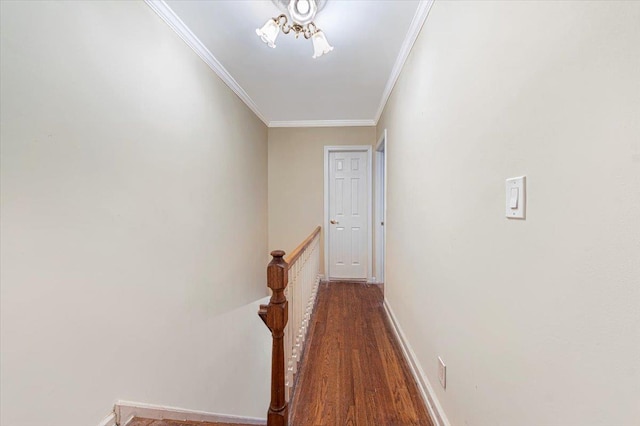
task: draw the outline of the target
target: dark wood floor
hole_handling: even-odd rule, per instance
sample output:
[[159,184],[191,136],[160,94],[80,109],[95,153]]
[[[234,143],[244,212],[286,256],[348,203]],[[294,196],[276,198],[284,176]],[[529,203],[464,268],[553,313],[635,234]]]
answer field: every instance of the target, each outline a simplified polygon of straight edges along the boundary
[[343,425],[385,426],[433,425],[386,317],[382,303],[382,293],[379,287],[360,283],[333,283],[321,285],[301,371],[290,412],[292,426]]

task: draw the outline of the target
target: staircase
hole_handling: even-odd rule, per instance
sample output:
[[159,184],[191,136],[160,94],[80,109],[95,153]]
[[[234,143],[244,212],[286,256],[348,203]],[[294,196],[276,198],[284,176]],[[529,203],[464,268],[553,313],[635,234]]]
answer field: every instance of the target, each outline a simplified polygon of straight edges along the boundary
[[285,252],[280,250],[271,252],[273,258],[267,268],[267,285],[272,291],[272,296],[268,305],[261,305],[258,314],[272,334],[271,400],[267,415],[267,426],[287,426],[289,422],[289,403],[297,382],[298,365],[303,357],[308,329],[314,307],[318,287],[320,280],[320,225],[285,259]]
[[[317,227],[289,256],[280,250],[272,251],[272,259],[267,268],[267,284],[273,293],[268,304],[261,305],[258,314],[272,334],[271,402],[268,408],[266,426],[337,426],[341,425],[368,426],[434,426],[423,399],[391,326],[383,305],[384,298],[380,286],[359,282],[320,282],[320,239],[321,227]],[[135,417],[125,426],[249,426],[246,419],[237,419],[246,423],[157,420]],[[250,424],[266,424],[256,420]]]

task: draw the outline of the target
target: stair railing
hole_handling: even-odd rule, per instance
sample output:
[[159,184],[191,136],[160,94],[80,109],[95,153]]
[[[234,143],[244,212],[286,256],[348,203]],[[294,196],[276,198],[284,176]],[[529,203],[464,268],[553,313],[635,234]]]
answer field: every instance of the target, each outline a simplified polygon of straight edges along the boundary
[[268,305],[261,305],[258,314],[272,332],[272,353],[271,398],[267,419],[267,426],[288,426],[288,404],[293,394],[296,382],[298,367],[304,352],[304,346],[320,280],[320,225],[287,257],[282,249],[271,252],[272,259],[267,268],[267,285],[273,292]]

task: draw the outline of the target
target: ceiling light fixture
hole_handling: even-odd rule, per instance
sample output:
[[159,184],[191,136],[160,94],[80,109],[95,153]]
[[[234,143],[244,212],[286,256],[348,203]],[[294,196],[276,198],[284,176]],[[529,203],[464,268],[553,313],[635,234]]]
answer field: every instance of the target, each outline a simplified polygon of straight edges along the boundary
[[297,39],[301,34],[306,39],[311,39],[313,44],[314,50],[313,59],[317,58],[333,50],[333,48],[328,42],[322,30],[316,27],[313,21],[316,15],[322,8],[327,0],[272,0],[277,6],[288,13],[292,23],[289,25],[289,19],[285,13],[270,19],[264,24],[262,28],[256,29],[256,33],[270,48],[276,48],[275,41],[281,29],[284,34],[288,34],[293,31]]

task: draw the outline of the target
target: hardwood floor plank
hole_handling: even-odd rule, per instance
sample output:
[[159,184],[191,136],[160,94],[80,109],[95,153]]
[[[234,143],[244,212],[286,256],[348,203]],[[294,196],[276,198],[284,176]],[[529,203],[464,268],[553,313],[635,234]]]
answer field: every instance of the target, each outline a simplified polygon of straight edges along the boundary
[[290,408],[292,426],[333,426],[342,425],[365,426],[401,426],[416,425],[433,426],[415,383],[386,317],[382,303],[382,293],[378,287],[361,283],[341,282],[321,285],[318,295],[318,301],[310,329],[310,338],[300,371],[300,376]]

